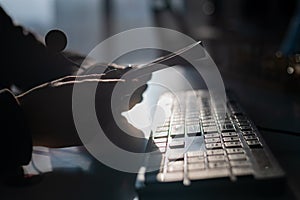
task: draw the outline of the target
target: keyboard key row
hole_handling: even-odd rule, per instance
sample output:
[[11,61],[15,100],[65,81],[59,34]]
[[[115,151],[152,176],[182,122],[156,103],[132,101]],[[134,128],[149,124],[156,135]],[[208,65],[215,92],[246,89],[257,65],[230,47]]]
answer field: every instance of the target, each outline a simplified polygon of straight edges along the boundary
[[205,145],[206,147],[206,149],[221,149],[222,148],[222,144],[220,143],[210,143]]
[[216,143],[221,141],[221,139],[219,138],[207,138],[209,139],[205,139],[205,143]]
[[202,151],[190,151],[192,152],[187,152],[187,156],[188,158],[191,157],[199,157],[204,156],[204,152]]
[[259,140],[255,139],[257,140],[252,140],[246,141],[249,147],[252,148],[262,148],[262,145]]
[[185,146],[185,141],[181,140],[183,141],[172,141],[169,145],[169,147],[174,149],[177,148],[184,148]]

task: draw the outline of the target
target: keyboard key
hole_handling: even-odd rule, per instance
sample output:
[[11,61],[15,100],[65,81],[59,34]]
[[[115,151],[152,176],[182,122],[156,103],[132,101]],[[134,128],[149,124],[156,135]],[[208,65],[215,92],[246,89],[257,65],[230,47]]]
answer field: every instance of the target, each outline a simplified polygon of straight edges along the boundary
[[167,182],[182,181],[184,177],[184,176],[183,172],[171,172],[173,173],[168,173],[159,175],[157,179],[158,181],[163,182],[161,181]]
[[161,138],[158,138],[153,140],[155,144],[156,143],[166,143],[167,142],[167,138],[165,137]]
[[199,125],[200,124],[199,121],[186,121],[186,125],[188,126]]
[[245,167],[239,168],[233,167],[232,170],[233,175],[238,176],[252,175],[253,173],[253,169],[249,167]]
[[245,135],[256,135],[254,131],[243,131],[242,134]]
[[230,149],[226,149],[227,153],[230,154],[235,154],[244,153],[244,150],[241,148],[234,148]]
[[168,166],[168,167],[167,171],[170,172],[182,172],[184,170],[184,166],[182,165],[172,165]]
[[174,138],[179,138],[184,137],[184,132],[172,132],[171,131],[170,136]]
[[170,120],[167,120],[165,121],[163,126],[168,126],[168,128],[170,124]]
[[204,156],[204,152],[202,151],[190,151],[192,152],[187,152],[187,156],[188,158],[191,157],[200,157]]
[[234,129],[233,125],[229,124],[231,125],[225,125],[221,127],[220,128],[221,132],[231,132],[236,130]]
[[252,130],[251,126],[239,126],[242,131],[248,131]]
[[205,164],[203,163],[194,163],[190,164],[186,167],[188,167],[188,171],[198,170],[202,170],[205,169]]
[[180,112],[182,113],[178,113],[178,115],[176,112],[173,116],[173,120],[176,119],[174,120],[179,119],[184,119],[184,113]]
[[224,143],[225,147],[229,148],[236,147],[241,147],[242,146],[240,142],[226,142]]
[[187,110],[185,118],[189,120],[200,120],[199,115],[201,114],[199,113],[191,113],[188,111]]
[[214,122],[205,122],[207,123],[202,122],[202,126],[206,128],[212,127],[216,127],[216,123]]
[[226,132],[234,132],[235,131],[234,127],[231,123],[229,124],[221,124],[220,127],[221,131]]
[[172,161],[170,162],[169,162],[167,166],[169,167],[170,166],[177,166],[175,165],[179,166],[183,166],[184,165],[184,161]]
[[221,141],[220,138],[207,138],[209,139],[205,139],[205,143],[216,143]]
[[224,150],[220,149],[216,149],[214,150],[208,150],[206,151],[207,155],[224,155]]
[[184,135],[184,125],[175,125],[171,127],[171,136],[174,135],[172,136]]
[[184,121],[182,121],[178,122],[180,121],[176,122],[178,121],[174,121],[171,123],[171,127],[176,126],[184,126],[185,122],[184,124]]
[[203,125],[204,124],[208,126],[215,126],[216,125],[216,121],[214,117],[211,115],[212,116],[201,117],[201,121]]
[[169,126],[160,126],[158,127],[157,127],[155,132],[158,132],[156,133],[161,132],[168,132],[169,128]]
[[241,119],[236,119],[236,123],[239,127],[244,126],[251,126],[251,125],[248,119],[246,118],[239,118]]
[[235,132],[226,132],[221,134],[223,135],[221,136],[226,137],[230,137],[237,136],[239,135]]
[[152,144],[154,148],[157,147],[157,148],[161,148],[166,147],[167,144],[165,143],[154,143]]
[[232,124],[231,120],[228,118],[226,117],[224,120],[224,116],[219,116],[217,117],[219,124]]
[[198,133],[189,133],[188,136],[190,137],[201,136],[202,135],[201,132],[196,132]]
[[248,140],[250,141],[246,141],[250,148],[261,148],[262,147],[261,143],[257,140]]
[[221,161],[225,161],[226,159],[224,155],[215,155],[211,156],[208,156],[208,161],[211,162]]
[[169,145],[170,148],[184,148],[185,146],[185,141],[172,141]]
[[189,157],[187,160],[188,163],[198,163],[201,162],[199,163],[204,163],[205,160],[204,157]]
[[249,161],[230,161],[230,165],[233,167],[243,167],[250,166],[251,165]]
[[239,137],[225,137],[224,136],[223,141],[226,142],[239,141]]
[[209,168],[225,168],[229,167],[229,164],[226,162],[212,162],[214,163],[210,163],[208,164]]
[[200,126],[198,125],[192,125],[192,126],[190,125],[186,127],[187,131],[187,135],[190,136],[201,136]]
[[186,118],[185,117],[185,115],[182,111],[181,113],[174,113],[173,116],[173,120],[182,119]]
[[244,136],[249,135],[256,135],[255,132],[251,131],[243,131],[242,133]]
[[188,123],[189,120],[189,122],[193,122],[194,121],[199,123],[200,121],[199,115],[192,115],[186,114],[185,119]]
[[171,123],[171,125],[183,125],[185,122],[185,120],[183,119],[173,119]]
[[168,136],[168,132],[158,132],[160,133],[155,133],[154,136],[155,140],[156,138],[167,137]]
[[227,132],[231,132],[236,130],[234,129],[220,129],[222,133]]
[[233,155],[228,155],[229,160],[246,160],[247,158],[248,157],[244,154],[231,154]]
[[222,125],[221,128],[234,128],[233,123],[232,125],[231,121],[227,120],[219,120],[220,125]]
[[199,117],[200,113],[195,113],[187,112],[186,115],[186,119],[193,120],[199,120]]
[[172,124],[184,124],[185,122],[184,118],[180,118],[176,119],[173,119]]
[[257,137],[254,135],[247,135],[249,136],[244,136],[245,140],[257,140]]
[[222,144],[220,143],[208,143],[210,144],[206,144],[206,148],[209,149],[221,149],[222,148]]
[[202,120],[202,124],[214,124],[215,126],[215,119],[212,117],[208,117],[210,118],[202,118],[201,122]]
[[197,124],[198,123],[199,125],[200,121],[200,118],[198,117],[192,117],[186,116],[185,120],[187,124],[188,122]]
[[205,134],[204,136],[205,140],[207,138],[218,138],[220,136],[219,133],[212,133],[208,134]]
[[211,112],[209,111],[207,112],[202,112],[200,113],[200,117],[204,119],[212,119],[213,117]]
[[173,154],[168,155],[168,160],[170,161],[183,160],[184,158],[184,154],[180,153],[181,154],[175,153],[171,153]]
[[203,127],[203,132],[206,133],[213,133],[218,132],[217,127]]
[[212,169],[200,171],[189,171],[188,174],[188,178],[191,180],[207,179],[212,178],[228,177],[230,175],[230,171],[226,168],[219,168],[217,169]]

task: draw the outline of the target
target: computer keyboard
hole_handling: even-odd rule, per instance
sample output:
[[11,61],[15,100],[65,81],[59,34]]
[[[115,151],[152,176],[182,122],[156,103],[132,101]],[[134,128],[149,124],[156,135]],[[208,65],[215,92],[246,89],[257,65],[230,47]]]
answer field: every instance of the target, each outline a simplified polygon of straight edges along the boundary
[[[217,192],[245,190],[252,193],[254,189],[260,190],[265,184],[276,183],[283,179],[284,173],[279,166],[270,152],[254,124],[247,116],[237,102],[227,97],[226,108],[211,101],[208,91],[204,90],[199,90],[195,91],[185,91],[174,94],[166,93],[161,96],[157,105],[165,110],[163,119],[154,127],[147,146],[147,152],[151,152],[145,159],[145,164],[141,168],[137,177],[136,186],[138,192],[141,199],[149,197],[152,199],[160,196],[169,197],[172,193],[176,198],[183,194],[185,198],[197,195],[200,191],[205,192],[212,191],[209,193]],[[155,118],[161,117],[161,112],[157,112]],[[271,190],[276,189],[273,184]]]

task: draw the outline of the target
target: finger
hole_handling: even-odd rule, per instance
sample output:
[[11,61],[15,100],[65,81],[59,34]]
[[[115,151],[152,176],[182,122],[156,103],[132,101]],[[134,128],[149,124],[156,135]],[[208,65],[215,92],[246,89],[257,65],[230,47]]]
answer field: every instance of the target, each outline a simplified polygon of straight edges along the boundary
[[52,83],[62,82],[66,82],[78,80],[89,79],[100,78],[105,74],[86,74],[88,75],[84,75],[74,76],[75,75],[70,76],[66,76],[59,79],[57,79],[51,82]]
[[[110,83],[125,82],[125,80],[123,79],[104,79],[96,78],[100,76],[98,75],[90,75],[82,77],[78,78],[77,76],[70,76],[66,77],[50,82],[45,83],[35,87],[17,96],[18,99],[20,99],[25,96],[30,94],[31,93],[36,92],[45,88],[53,88],[63,86],[65,86],[77,84],[82,84],[93,83],[97,84],[102,83]],[[78,79],[78,80],[76,79],[77,77]],[[61,80],[63,81],[58,81]]]
[[103,63],[100,62],[96,63],[92,65],[91,65],[85,69],[94,68],[100,68],[107,67],[105,68],[109,67],[112,67],[116,69],[124,69],[128,67],[124,65],[120,65],[115,63]]
[[31,90],[26,91],[23,93],[17,96],[18,100],[19,99],[27,95],[28,94],[43,88],[50,86],[51,84],[52,83],[48,82],[46,83],[45,83],[30,89]]
[[120,78],[130,70],[131,69],[120,69],[112,68],[108,68],[105,72],[104,78]]
[[87,79],[82,79],[69,81],[59,82],[52,83],[51,86],[56,87],[68,85],[80,84],[91,83],[96,83],[94,84],[103,83],[112,83],[121,82],[125,82],[125,80],[123,79],[104,79],[94,78],[91,78]]

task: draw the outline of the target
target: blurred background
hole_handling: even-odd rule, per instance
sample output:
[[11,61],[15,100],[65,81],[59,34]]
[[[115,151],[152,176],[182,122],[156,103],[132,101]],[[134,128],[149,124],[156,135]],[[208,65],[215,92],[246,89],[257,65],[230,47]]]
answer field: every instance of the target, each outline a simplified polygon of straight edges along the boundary
[[299,128],[297,121],[300,117],[300,97],[299,92],[300,78],[300,5],[299,0],[232,0],[228,1],[222,0],[84,0],[70,0],[66,1],[58,0],[0,0],[1,4],[16,22],[38,34],[43,39],[47,32],[55,27],[61,29],[68,35],[68,43],[67,50],[86,55],[100,42],[113,35],[126,30],[138,27],[155,26],[169,28],[182,32],[197,40],[201,40],[216,63],[225,81],[226,86],[236,91],[242,103],[249,111],[257,122],[268,122],[272,125],[277,124],[275,119],[282,124],[282,118],[286,119],[284,123],[288,128]]
[[300,41],[299,36],[300,13],[298,0],[285,1],[281,0],[233,0],[229,1],[219,0],[84,0],[70,0],[66,1],[52,0],[0,0],[1,4],[15,21],[43,37],[50,29],[59,28],[66,32],[69,40],[67,49],[85,55],[99,43],[112,35],[132,28],[148,26],[156,26],[174,29],[184,33],[198,40],[202,40],[222,72],[235,78],[249,79],[257,81],[269,80],[268,84],[287,89],[298,88],[298,83],[295,79],[300,72],[300,68],[294,63],[298,59],[294,56],[299,52]]

